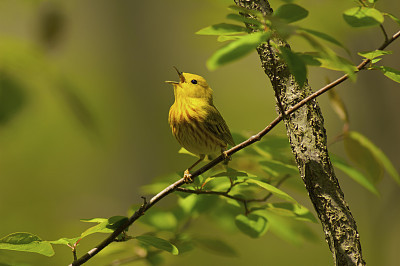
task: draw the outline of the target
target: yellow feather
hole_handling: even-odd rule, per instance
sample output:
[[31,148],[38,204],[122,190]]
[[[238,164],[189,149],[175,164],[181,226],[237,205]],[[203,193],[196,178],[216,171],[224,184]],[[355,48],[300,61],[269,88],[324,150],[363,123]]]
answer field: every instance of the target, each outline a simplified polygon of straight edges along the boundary
[[187,73],[181,73],[178,71],[180,82],[176,82],[166,81],[174,86],[175,103],[171,106],[169,113],[169,123],[173,133],[180,145],[190,152],[199,155],[201,159],[206,155],[219,153],[227,149],[228,145],[235,145],[229,129],[223,118],[213,103],[212,90],[209,86],[204,78],[198,75]]

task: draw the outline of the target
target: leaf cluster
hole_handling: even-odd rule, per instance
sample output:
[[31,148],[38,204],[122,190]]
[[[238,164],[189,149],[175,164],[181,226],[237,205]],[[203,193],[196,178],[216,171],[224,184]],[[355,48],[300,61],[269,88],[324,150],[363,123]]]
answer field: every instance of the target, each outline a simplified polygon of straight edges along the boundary
[[[239,14],[233,13],[227,14],[227,19],[246,24],[247,28],[233,23],[219,23],[199,30],[196,34],[218,36],[218,42],[229,42],[217,50],[207,61],[207,65],[210,70],[214,70],[226,64],[242,58],[261,45],[267,43],[276,49],[280,57],[287,65],[299,85],[303,86],[307,78],[308,66],[320,67],[345,73],[354,81],[358,70],[352,62],[347,59],[337,55],[331,48],[320,42],[321,40],[329,44],[342,49],[348,53],[348,49],[339,41],[327,33],[306,28],[292,24],[307,17],[309,12],[305,8],[293,3],[285,3],[276,9],[272,15],[265,15],[260,12],[236,6],[230,6],[231,11],[241,12]],[[382,12],[375,8],[375,3],[359,1],[359,6],[343,11],[343,18],[352,28],[380,26],[384,32],[383,24],[385,15],[400,25],[400,20],[390,13]],[[281,40],[285,41],[292,36],[299,36],[309,43],[312,50],[308,52],[296,52],[281,44]],[[399,83],[399,71],[389,67],[381,66],[373,68],[380,70],[388,77]],[[374,60],[371,64],[375,63],[380,60]]]

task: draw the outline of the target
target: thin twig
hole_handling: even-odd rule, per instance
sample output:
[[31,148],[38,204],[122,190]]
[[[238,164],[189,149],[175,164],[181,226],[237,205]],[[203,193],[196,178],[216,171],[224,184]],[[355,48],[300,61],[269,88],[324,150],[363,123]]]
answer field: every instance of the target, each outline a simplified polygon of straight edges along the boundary
[[[268,200],[269,198],[273,196],[273,193],[269,192],[266,196],[262,198],[252,199],[245,199],[240,197],[229,195],[230,190],[225,192],[221,191],[203,190],[190,189],[186,188],[178,187],[176,191],[199,195],[202,194],[216,195],[236,200],[237,201],[241,202],[245,205],[246,213],[247,215],[249,212],[247,208],[247,203],[254,202],[264,202]],[[280,187],[283,183],[285,181],[291,176],[287,175],[283,177],[283,178],[279,180],[275,186],[276,188]],[[233,186],[244,182],[237,182],[239,183],[234,183]]]
[[[169,186],[153,197],[148,203],[144,203],[124,224],[119,227],[110,235],[97,246],[69,265],[81,265],[90,259],[107,246],[114,241],[116,237],[131,225],[151,207],[160,200],[176,190],[179,187],[186,183],[183,178],[182,178]],[[224,160],[226,156],[230,156],[253,143],[258,141],[275,127],[282,120],[283,114],[281,114],[273,120],[270,124],[257,134],[251,137],[247,140],[226,151],[225,155],[221,155],[196,171],[191,176],[193,179],[212,168]],[[349,74],[346,74],[305,98],[301,101],[286,111],[285,114],[287,116],[293,113],[305,104],[338,85],[349,78]],[[400,37],[400,30],[390,38],[390,39],[384,42],[377,50],[382,50],[398,38]],[[362,70],[371,60],[365,58],[357,67],[358,71]]]
[[382,30],[386,43],[388,40],[388,36],[385,29],[382,24],[378,25],[380,26],[380,29]]

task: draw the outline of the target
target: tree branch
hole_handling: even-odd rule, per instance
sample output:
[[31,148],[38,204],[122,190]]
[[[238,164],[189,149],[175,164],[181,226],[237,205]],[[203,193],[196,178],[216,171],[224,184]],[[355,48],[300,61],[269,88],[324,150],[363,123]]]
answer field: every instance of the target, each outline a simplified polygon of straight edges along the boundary
[[[123,224],[98,245],[81,257],[69,265],[81,265],[89,260],[111,243],[125,230],[144,214],[150,208],[159,201],[185,184],[183,177],[166,188],[153,197],[149,202],[145,201],[139,209]],[[278,124],[282,121],[282,114],[281,114],[273,120],[270,124],[257,134],[251,137],[245,141],[226,151],[226,155],[230,156],[244,148],[258,141],[269,132]],[[320,95],[344,81],[349,77],[345,75],[305,98],[289,108],[283,115],[288,116],[295,112],[300,108]],[[191,174],[193,179],[217,165],[225,159],[225,155],[221,155],[216,158],[196,171]],[[379,48],[381,50],[387,47],[392,42],[400,36],[400,31]],[[365,59],[357,68],[360,70],[364,68],[370,61]]]

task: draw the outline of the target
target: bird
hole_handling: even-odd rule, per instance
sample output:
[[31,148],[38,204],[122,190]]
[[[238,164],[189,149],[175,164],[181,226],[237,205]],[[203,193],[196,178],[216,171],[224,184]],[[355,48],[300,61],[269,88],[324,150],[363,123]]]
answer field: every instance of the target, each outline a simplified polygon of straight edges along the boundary
[[173,134],[180,145],[188,151],[198,156],[200,158],[185,171],[183,176],[185,183],[189,183],[193,182],[190,172],[197,164],[204,160],[205,156],[211,156],[222,152],[227,162],[229,159],[225,152],[229,145],[234,146],[235,144],[228,126],[220,113],[214,105],[213,100],[213,91],[203,77],[195,74],[181,72],[175,67],[179,77],[179,82],[173,81],[166,81],[166,83],[172,84],[174,91],[174,103],[170,108],[168,121]]

